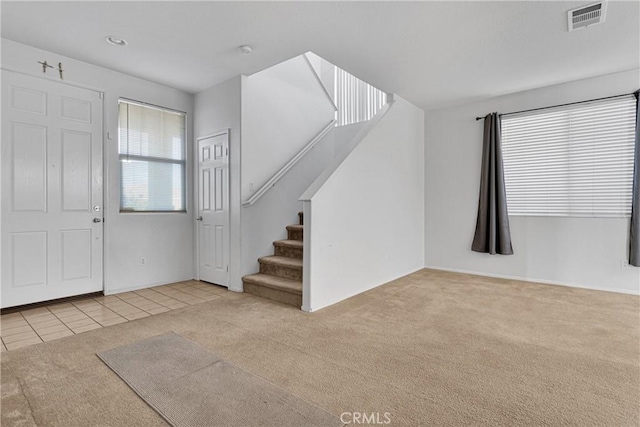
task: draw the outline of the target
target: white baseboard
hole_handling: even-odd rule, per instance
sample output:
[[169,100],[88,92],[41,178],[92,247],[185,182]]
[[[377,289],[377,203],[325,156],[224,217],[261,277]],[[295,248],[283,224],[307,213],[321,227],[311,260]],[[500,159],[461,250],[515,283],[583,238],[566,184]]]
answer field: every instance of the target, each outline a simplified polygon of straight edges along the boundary
[[452,268],[437,266],[427,266],[424,268],[429,269],[445,271],[482,276],[512,280],[517,280],[526,282],[561,286],[585,289],[634,295],[640,295],[640,283],[638,290],[619,289],[615,289],[592,286],[587,286],[578,284],[555,281],[518,276],[514,276],[491,273],[471,271],[462,269]]

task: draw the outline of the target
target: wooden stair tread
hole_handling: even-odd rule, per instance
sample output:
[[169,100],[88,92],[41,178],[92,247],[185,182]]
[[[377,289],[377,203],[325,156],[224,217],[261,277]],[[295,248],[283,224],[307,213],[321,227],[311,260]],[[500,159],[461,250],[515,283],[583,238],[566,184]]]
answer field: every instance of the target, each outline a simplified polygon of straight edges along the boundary
[[257,285],[295,294],[302,294],[302,282],[261,273],[258,273],[242,277],[244,281]]
[[279,240],[272,243],[276,246],[298,248],[302,249],[303,247],[303,241],[297,240]]
[[252,295],[300,308],[302,304],[302,285],[303,262],[302,258],[304,249],[303,240],[304,229],[303,222],[303,213],[299,211],[299,224],[286,225],[287,239],[273,241],[274,251],[273,255],[258,258],[260,269],[258,273],[249,275],[243,277],[244,291]]
[[270,264],[285,267],[302,270],[303,266],[303,260],[301,259],[279,256],[266,256],[258,259],[259,263]]

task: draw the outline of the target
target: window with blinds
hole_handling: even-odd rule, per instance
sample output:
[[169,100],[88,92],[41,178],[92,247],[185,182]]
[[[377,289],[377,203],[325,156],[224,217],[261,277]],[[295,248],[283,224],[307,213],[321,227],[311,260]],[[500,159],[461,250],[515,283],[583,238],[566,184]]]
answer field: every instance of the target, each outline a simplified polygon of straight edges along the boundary
[[126,100],[119,100],[119,148],[120,170],[120,212],[186,212],[185,192],[185,181],[186,159],[185,155],[186,113],[146,105]]
[[621,217],[630,215],[631,210],[635,117],[635,98],[630,96],[504,117],[502,121],[502,141],[507,202],[509,215],[569,216],[590,217]]

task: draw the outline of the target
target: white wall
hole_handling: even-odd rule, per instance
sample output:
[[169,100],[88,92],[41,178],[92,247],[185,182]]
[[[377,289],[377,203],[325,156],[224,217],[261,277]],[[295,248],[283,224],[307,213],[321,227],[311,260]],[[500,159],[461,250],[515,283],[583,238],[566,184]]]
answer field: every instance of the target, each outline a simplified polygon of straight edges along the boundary
[[[230,160],[230,246],[229,269],[229,289],[235,291],[242,291],[241,252],[240,226],[241,220],[240,177],[241,125],[240,121],[241,111],[241,76],[238,76],[195,95],[194,140],[214,133],[218,131],[229,129]],[[198,261],[194,256],[194,269]],[[195,150],[193,158],[198,158]]]
[[[310,65],[302,55],[248,77],[242,77],[241,93],[242,105],[241,179],[242,201],[246,201],[256,191],[333,120],[335,109]],[[333,157],[335,140],[331,131],[268,191],[254,204],[241,209],[241,261],[240,276],[255,273],[259,270],[258,258],[273,254],[272,241],[286,238],[285,225],[297,223],[297,212],[301,210],[301,203],[297,200],[301,194],[327,165]]]
[[509,256],[481,254],[470,250],[476,220],[482,146],[482,122],[474,118],[495,111],[504,113],[633,92],[640,86],[640,71],[635,70],[523,92],[457,107],[427,112],[425,141],[426,229],[426,266],[489,275],[631,293],[638,293],[640,286],[640,269],[620,266],[627,257],[629,218],[567,218],[510,216],[510,224],[515,255]]
[[347,149],[346,158],[339,158],[301,197],[305,200],[305,271],[303,310],[314,311],[423,268],[424,261],[424,111],[396,96],[395,101],[364,126]]
[[340,153],[345,146],[352,141],[365,125],[368,122],[359,122],[353,124],[341,126],[336,127],[334,131],[334,152],[336,155]]
[[297,163],[283,178],[252,206],[243,210],[243,227],[242,274],[252,274],[259,270],[258,258],[273,254],[273,241],[287,238],[286,225],[297,224],[299,220],[297,213],[302,210],[302,204],[298,198],[329,165],[351,140],[362,127],[363,123],[334,128],[325,135],[322,140]]
[[244,202],[265,183],[302,148],[316,136],[334,117],[335,109],[306,59],[302,55],[294,58],[242,79],[242,101],[241,194]]
[[[258,258],[273,254],[272,241],[286,238],[286,225],[298,222],[297,212],[301,210],[300,195],[362,126],[362,124],[342,127],[331,131],[284,176],[281,180],[253,205],[245,208],[241,208],[241,169],[252,171],[251,163],[241,156],[242,147],[253,142],[250,137],[248,143],[243,129],[249,128],[257,132],[259,124],[253,122],[247,123],[240,119],[249,120],[253,111],[247,111],[246,101],[241,105],[241,99],[256,101],[255,91],[257,87],[262,96],[267,97],[270,91],[274,91],[266,112],[260,113],[281,124],[284,130],[291,126],[290,118],[280,116],[291,113],[291,105],[278,105],[289,98],[299,102],[301,97],[312,98],[307,107],[315,109],[315,102],[321,103],[326,122],[316,120],[311,123],[296,121],[293,133],[305,130],[301,125],[324,127],[332,117],[331,107],[317,82],[310,78],[310,70],[307,64],[296,63],[294,68],[289,65],[280,70],[284,75],[272,70],[267,73],[272,80],[283,79],[279,84],[267,87],[260,87],[265,81],[254,77],[239,76],[195,95],[194,139],[225,129],[230,129],[230,205],[231,209],[230,236],[230,263],[229,290],[242,291],[242,276],[257,272],[259,268]],[[288,85],[286,73],[305,72],[305,76],[292,79],[296,86],[283,89],[282,85]],[[304,140],[288,141],[293,145],[303,145],[310,141]],[[285,163],[288,158],[274,167],[272,174]],[[265,131],[265,135],[269,135],[269,126]]]
[[257,273],[259,269],[258,257],[273,255],[273,241],[287,238],[285,226],[298,223],[298,212],[302,210],[302,204],[298,199],[305,190],[324,169],[333,158],[333,143],[334,134],[332,130],[291,169],[266,193],[253,205],[243,209],[242,222],[242,275]]
[[[188,121],[187,126],[188,153],[192,153],[191,144],[192,138],[193,96],[184,92],[29,46],[2,39],[2,67],[27,73],[42,76],[41,67],[37,62],[46,60],[50,63],[63,62],[66,82],[87,86],[104,92],[104,117],[105,211],[105,293],[112,293],[190,279],[193,275],[192,193],[191,188],[192,164],[191,157],[188,157],[187,184],[187,213],[155,214],[133,213],[119,213],[119,171],[117,130],[118,126],[117,102],[120,96],[186,112]],[[54,80],[59,80],[55,73],[49,72],[47,76]],[[140,257],[146,257],[146,265],[141,265]],[[112,137],[108,140],[107,133]]]
[[335,78],[336,66],[312,52],[307,52],[305,55],[309,61],[329,96],[335,104]]

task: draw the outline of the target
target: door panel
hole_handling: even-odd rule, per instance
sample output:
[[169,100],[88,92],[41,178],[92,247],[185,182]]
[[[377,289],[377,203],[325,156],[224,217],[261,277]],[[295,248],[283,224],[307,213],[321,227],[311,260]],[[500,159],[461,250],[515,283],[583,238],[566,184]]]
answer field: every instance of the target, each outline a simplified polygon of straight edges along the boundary
[[210,188],[211,190],[211,172],[209,168],[201,168],[202,184],[201,188],[202,194],[202,202],[201,209],[203,212],[207,212],[211,210],[211,203],[210,199],[211,193]]
[[11,234],[11,247],[12,267],[11,283],[12,287],[23,287],[45,285],[47,281],[47,231],[39,231],[37,232],[19,232]]
[[19,110],[42,115],[46,115],[47,107],[47,93],[12,85],[10,92],[10,108],[13,110]]
[[67,211],[90,211],[91,205],[91,134],[84,132],[75,132],[63,129],[61,138],[62,148],[61,174],[62,178],[62,210]]
[[12,158],[7,160],[11,161],[10,166],[13,172],[12,177],[12,197],[13,201],[12,212],[46,212],[47,198],[46,171],[47,157],[47,127],[11,122],[9,126],[11,131],[9,142],[11,144]]
[[82,230],[62,230],[62,281],[90,278],[92,269],[91,260],[91,253],[92,229],[86,229]]
[[202,224],[201,228],[202,230],[201,234],[202,242],[203,253],[201,255],[201,265],[204,269],[208,270],[212,268],[212,261],[214,256],[213,249],[213,241],[212,228],[210,224]]
[[61,102],[61,117],[70,120],[75,120],[86,123],[91,123],[92,119],[91,108],[91,102],[86,100],[73,98],[63,96],[60,98]]
[[228,286],[229,234],[229,203],[228,132],[220,134],[198,140],[198,154],[199,166],[198,170],[199,190],[198,200],[199,204],[198,218],[200,219],[198,229],[199,251],[199,279],[224,286]]
[[215,249],[215,266],[216,270],[221,271],[226,268],[225,262],[224,249],[225,239],[224,237],[225,227],[221,225],[215,225],[215,238],[214,242],[216,246]]
[[214,175],[215,177],[214,184],[215,182],[214,191],[214,201],[215,199],[214,211],[219,212],[224,211],[226,207],[224,198],[225,196],[225,189],[227,185],[226,181],[225,176],[226,167],[217,167],[213,170],[215,171]]
[[[94,218],[102,219],[102,102],[99,93],[48,80],[2,70],[2,93],[7,95],[2,98],[2,193],[8,197],[2,197],[1,254],[2,263],[0,304],[3,308],[103,290],[102,267],[103,235],[102,222],[93,222]],[[98,206],[99,212],[94,212],[93,206]]]

